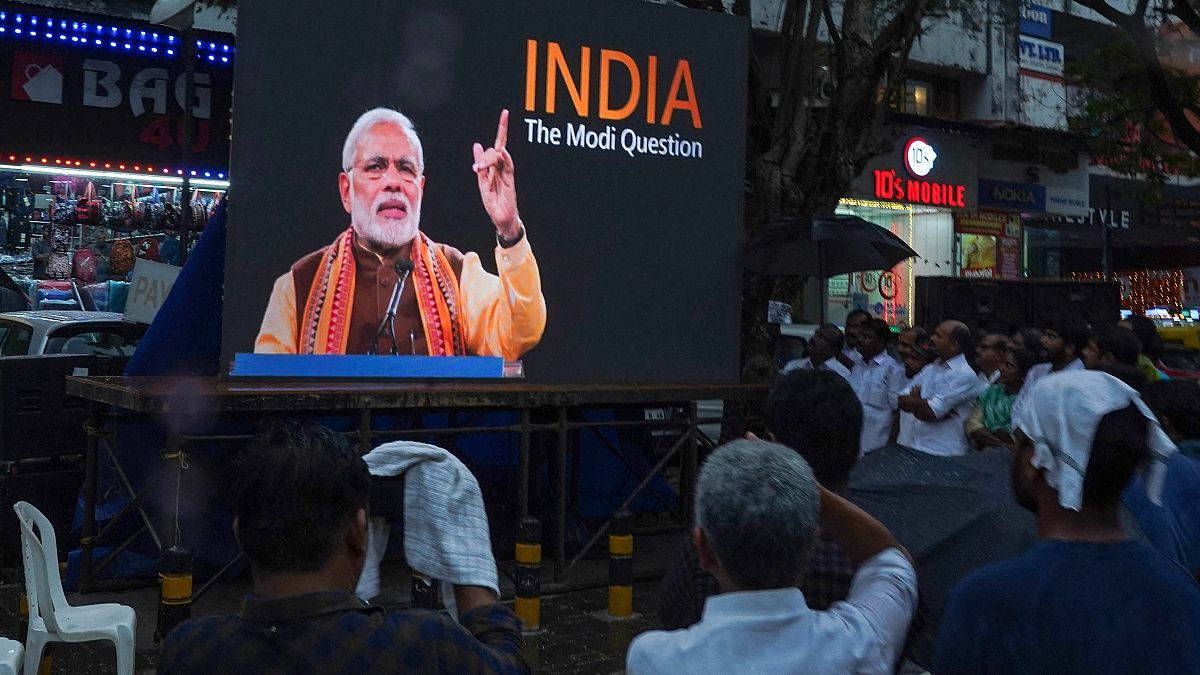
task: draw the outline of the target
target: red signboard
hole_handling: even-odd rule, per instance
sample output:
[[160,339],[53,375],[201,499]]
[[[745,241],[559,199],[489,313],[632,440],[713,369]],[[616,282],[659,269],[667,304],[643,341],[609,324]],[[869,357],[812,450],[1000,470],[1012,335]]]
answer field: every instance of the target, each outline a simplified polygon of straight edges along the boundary
[[899,177],[895,170],[874,170],[874,194],[876,198],[883,200],[937,206],[965,208],[966,186],[960,184],[944,183]]
[[18,51],[14,54],[12,64],[11,97],[16,100],[56,104],[61,104],[63,99],[63,80],[66,60],[63,55],[46,53]]

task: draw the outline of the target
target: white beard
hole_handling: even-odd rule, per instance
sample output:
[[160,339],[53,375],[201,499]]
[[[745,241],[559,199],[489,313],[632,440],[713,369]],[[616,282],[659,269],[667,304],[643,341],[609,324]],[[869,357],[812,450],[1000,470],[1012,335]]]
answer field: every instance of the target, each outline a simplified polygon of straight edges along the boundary
[[[415,204],[402,195],[381,193],[371,205],[362,204],[351,195],[351,208],[352,226],[356,234],[361,238],[383,249],[397,248],[409,244],[416,236],[419,230],[421,205],[419,197]],[[408,210],[407,216],[400,220],[381,217],[377,207],[384,202],[397,199],[407,202]]]

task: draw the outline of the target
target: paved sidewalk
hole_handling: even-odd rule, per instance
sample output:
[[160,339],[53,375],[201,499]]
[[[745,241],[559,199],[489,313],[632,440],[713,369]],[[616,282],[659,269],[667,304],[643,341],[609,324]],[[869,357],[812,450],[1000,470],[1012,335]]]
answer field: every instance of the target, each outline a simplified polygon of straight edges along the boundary
[[659,627],[656,611],[656,594],[658,581],[636,584],[634,592],[634,616],[627,620],[614,621],[606,618],[607,589],[597,589],[575,592],[543,599],[543,624],[548,628],[543,632],[526,638],[526,659],[535,673],[574,675],[619,673],[624,671],[625,657],[629,642],[639,633]]
[[[634,616],[626,620],[611,620],[607,617],[606,558],[583,559],[570,575],[571,587],[557,593],[548,569],[543,571],[543,587],[550,593],[542,598],[542,630],[526,637],[525,658],[535,673],[560,675],[622,673],[628,644],[639,632],[658,627],[656,609],[658,579],[673,557],[679,533],[639,538],[635,564]],[[155,672],[158,650],[153,641],[157,618],[158,589],[150,587],[119,592],[67,596],[72,605],[116,602],[132,606],[138,614],[136,669],[140,673]],[[54,646],[52,657],[55,675],[115,673],[115,652],[107,642]],[[193,616],[238,612],[242,599],[252,588],[248,577],[219,583],[193,606]],[[18,605],[22,585],[20,570],[0,570],[0,635],[20,639]],[[401,562],[388,561],[382,571],[386,589],[378,601],[388,607],[407,607],[408,571]],[[502,592],[511,607],[512,584],[505,574],[501,575]],[[501,562],[502,569],[510,569],[511,563]]]
[[[623,672],[625,655],[629,642],[640,632],[657,627],[657,618],[654,613],[657,582],[643,582],[635,586],[635,616],[627,620],[608,620],[604,618],[607,599],[605,588],[582,590],[543,598],[543,630],[526,637],[525,658],[535,673],[561,675],[606,674]],[[53,646],[53,673],[74,675],[115,673],[115,652],[107,642]],[[136,607],[139,620],[138,673],[153,673],[157,664],[157,648],[151,640],[143,642],[142,635],[153,632],[156,615],[157,592],[152,588],[121,593],[119,600]],[[11,583],[0,588],[0,634],[16,637],[18,633],[17,603],[20,589]],[[76,597],[71,598],[72,603],[91,604],[98,596],[86,596],[82,602]]]

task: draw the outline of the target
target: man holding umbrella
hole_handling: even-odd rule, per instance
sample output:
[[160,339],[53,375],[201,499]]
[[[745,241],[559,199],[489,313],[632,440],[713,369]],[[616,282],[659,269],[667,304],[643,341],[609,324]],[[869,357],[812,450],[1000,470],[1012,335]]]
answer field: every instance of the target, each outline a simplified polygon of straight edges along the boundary
[[[857,216],[836,215],[815,218],[811,220],[785,219],[770,224],[746,246],[746,270],[769,275],[794,275],[815,276],[823,282],[831,276],[860,271],[889,270],[904,260],[917,256],[916,252],[898,237],[883,227]],[[825,321],[825,302],[820,302],[821,322]],[[853,314],[847,317],[847,329],[856,319]],[[860,320],[866,320],[870,315],[863,315]]]

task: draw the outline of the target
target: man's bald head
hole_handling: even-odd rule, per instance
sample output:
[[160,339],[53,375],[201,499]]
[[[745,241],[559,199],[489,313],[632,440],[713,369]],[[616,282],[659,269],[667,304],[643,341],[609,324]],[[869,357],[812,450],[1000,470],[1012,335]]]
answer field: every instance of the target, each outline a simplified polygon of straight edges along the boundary
[[844,338],[842,332],[835,324],[823,324],[815,332],[813,338],[810,342],[810,356],[814,364],[826,361],[839,353],[842,347]]
[[965,323],[955,320],[946,320],[939,324],[932,336],[932,340],[940,358],[944,360],[948,360],[970,349],[971,335],[970,330]]

